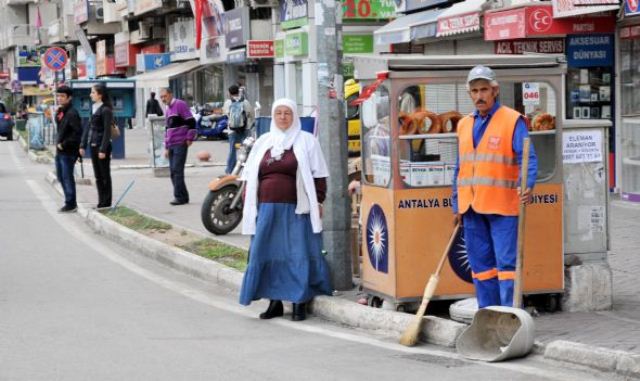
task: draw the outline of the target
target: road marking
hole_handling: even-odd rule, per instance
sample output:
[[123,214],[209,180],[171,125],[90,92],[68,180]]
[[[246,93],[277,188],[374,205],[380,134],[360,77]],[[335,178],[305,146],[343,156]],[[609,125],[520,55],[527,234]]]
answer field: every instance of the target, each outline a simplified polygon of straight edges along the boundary
[[[119,255],[99,240],[80,229],[75,229],[69,223],[69,218],[74,216],[70,214],[61,214],[56,212],[56,203],[44,189],[35,180],[27,179],[26,181],[31,190],[53,219],[72,236],[92,248],[96,252],[127,270],[169,290],[206,305],[235,314],[250,318],[255,318],[255,311],[239,305],[229,304],[228,300],[200,291],[176,281],[170,280],[143,268]],[[487,363],[469,360],[455,353],[435,349],[428,347],[406,347],[399,344],[384,341],[377,339],[313,325],[309,323],[295,322],[282,319],[273,319],[269,323],[305,332],[317,334],[392,351],[413,354],[423,354],[464,361],[472,365],[492,367],[496,368],[534,376],[539,380],[544,377],[555,380],[569,381],[573,380],[578,381],[597,380],[601,378],[589,377],[585,374],[573,376],[558,373],[562,368],[552,368],[548,362],[530,365],[521,364],[520,359],[510,363]],[[544,369],[540,366],[548,367]]]
[[15,168],[20,170],[24,170],[25,168],[24,164],[19,160],[15,151],[14,144],[12,144],[8,146],[8,147],[10,155],[15,165]]

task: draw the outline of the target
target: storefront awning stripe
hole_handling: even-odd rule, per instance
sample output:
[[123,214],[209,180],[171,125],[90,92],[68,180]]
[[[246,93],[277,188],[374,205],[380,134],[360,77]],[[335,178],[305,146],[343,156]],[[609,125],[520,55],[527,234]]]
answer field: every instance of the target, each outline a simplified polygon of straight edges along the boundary
[[198,60],[192,60],[183,62],[175,63],[170,64],[159,69],[143,73],[129,78],[130,79],[136,80],[136,86],[142,88],[154,88],[169,87],[169,80],[182,74],[187,73],[199,67],[201,62]]
[[487,0],[465,0],[452,6],[439,15],[437,19],[438,26],[437,37],[447,36],[473,32],[480,30],[480,15]]
[[432,23],[434,23],[443,10],[430,10],[399,17],[374,32],[374,41],[376,45],[386,45],[398,43],[405,43],[411,41],[412,37],[411,27],[416,27]]

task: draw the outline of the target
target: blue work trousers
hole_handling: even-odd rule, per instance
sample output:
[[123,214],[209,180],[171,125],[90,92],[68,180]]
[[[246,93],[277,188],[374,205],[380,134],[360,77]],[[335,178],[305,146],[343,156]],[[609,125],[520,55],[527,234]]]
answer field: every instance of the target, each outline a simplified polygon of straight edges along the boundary
[[513,292],[515,273],[517,246],[517,236],[518,216],[506,216],[491,214],[479,214],[470,208],[463,216],[463,223],[465,240],[479,307],[481,308],[494,305],[513,306]]
[[76,187],[74,175],[74,168],[78,155],[71,155],[58,153],[55,158],[56,176],[64,192],[65,206],[67,207],[74,208],[77,206],[76,197]]

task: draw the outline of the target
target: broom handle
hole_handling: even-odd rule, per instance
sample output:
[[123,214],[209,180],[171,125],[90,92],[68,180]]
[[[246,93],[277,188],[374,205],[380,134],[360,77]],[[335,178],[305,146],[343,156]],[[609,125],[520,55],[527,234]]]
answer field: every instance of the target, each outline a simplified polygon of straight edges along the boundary
[[[526,205],[519,201],[518,227],[517,244],[516,271],[514,283],[513,298],[513,308],[521,308],[522,302],[522,271],[523,263],[524,241],[524,235],[525,217]],[[521,179],[520,188],[522,193],[527,190],[528,168],[530,145],[530,139],[526,137],[523,141],[523,149],[521,167]]]
[[439,280],[439,275],[441,271],[448,254],[457,236],[460,225],[458,222],[455,226],[446,248],[443,254],[440,259],[436,269],[427,283],[419,310],[416,316],[424,316],[425,311],[427,306],[435,291],[435,287],[436,287]]

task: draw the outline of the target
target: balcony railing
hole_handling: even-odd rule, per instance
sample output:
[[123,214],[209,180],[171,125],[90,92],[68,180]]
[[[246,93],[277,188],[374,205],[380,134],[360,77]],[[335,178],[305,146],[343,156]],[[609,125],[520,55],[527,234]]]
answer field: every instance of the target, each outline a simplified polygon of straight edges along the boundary
[[0,27],[0,50],[9,48],[14,46],[25,45],[31,46],[36,45],[46,44],[48,40],[47,32],[48,32],[46,28],[36,28],[35,26],[26,24],[15,24],[6,26],[4,28]]

